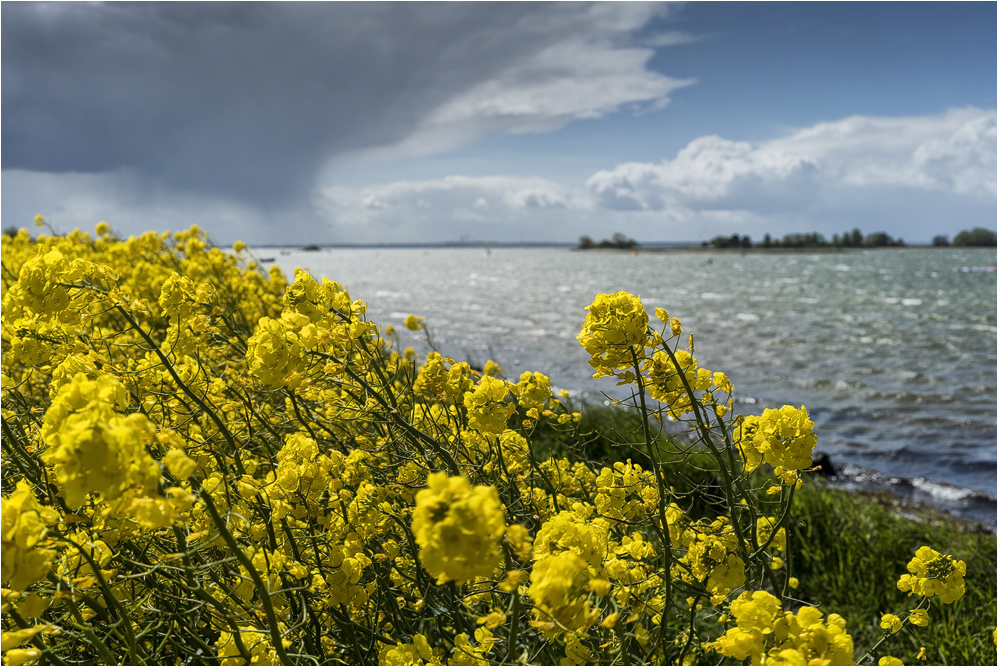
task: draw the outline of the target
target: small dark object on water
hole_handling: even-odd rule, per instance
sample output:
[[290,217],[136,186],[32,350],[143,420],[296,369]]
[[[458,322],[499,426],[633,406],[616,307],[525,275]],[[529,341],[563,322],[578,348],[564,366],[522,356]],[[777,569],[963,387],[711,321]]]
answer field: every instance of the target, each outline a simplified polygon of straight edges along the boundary
[[302,250],[305,251],[318,251],[321,249],[320,246],[312,244],[313,245],[308,245],[303,247]]
[[828,454],[824,452],[816,452],[813,458],[813,470],[827,479],[834,479],[838,477],[838,475],[832,463]]
[[269,263],[273,263],[276,259],[272,257],[268,257],[266,258],[260,258],[259,262],[263,264]]

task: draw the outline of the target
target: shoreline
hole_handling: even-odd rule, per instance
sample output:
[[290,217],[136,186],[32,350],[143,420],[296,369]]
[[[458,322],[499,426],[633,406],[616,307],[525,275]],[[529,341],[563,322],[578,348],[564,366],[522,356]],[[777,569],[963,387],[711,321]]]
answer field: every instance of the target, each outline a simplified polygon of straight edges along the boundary
[[[641,245],[631,248],[603,247],[581,248],[571,242],[514,242],[483,241],[477,242],[375,243],[273,244],[252,244],[248,247],[255,252],[261,250],[271,250],[303,252],[321,252],[333,250],[410,249],[417,250],[442,249],[565,249],[574,252],[599,252],[629,254],[672,252],[711,252],[734,253],[757,252],[765,253],[840,252],[867,250],[952,250],[997,249],[992,246],[934,246],[930,244],[907,244],[903,246],[865,246],[847,247],[825,246],[785,247],[765,247],[761,246],[722,248],[701,245],[695,242],[683,242]],[[223,248],[232,244],[219,244]]]
[[849,480],[826,480],[811,484],[814,488],[824,491],[838,491],[846,493],[860,503],[874,504],[891,511],[906,519],[929,524],[943,522],[966,532],[998,535],[998,526],[959,515],[951,510],[933,503],[908,497],[890,488],[864,488],[857,486]]
[[947,246],[915,245],[899,246],[847,247],[774,247],[728,248],[717,248],[709,246],[644,246],[630,249],[612,248],[571,248],[572,251],[585,252],[610,252],[624,254],[658,253],[669,252],[713,252],[729,254],[775,254],[788,253],[792,254],[807,253],[827,254],[860,251],[946,250],[989,249],[988,247],[972,246]]

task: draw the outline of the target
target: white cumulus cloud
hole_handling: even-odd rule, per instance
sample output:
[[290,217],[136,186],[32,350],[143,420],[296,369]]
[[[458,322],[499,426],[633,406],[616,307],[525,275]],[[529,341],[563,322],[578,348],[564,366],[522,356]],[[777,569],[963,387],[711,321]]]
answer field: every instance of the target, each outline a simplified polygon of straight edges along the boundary
[[987,198],[996,194],[996,111],[969,108],[948,111],[939,115],[915,117],[882,117],[854,116],[793,131],[786,136],[754,144],[710,135],[693,140],[673,158],[657,163],[625,163],[593,175],[585,185],[602,206],[616,210],[659,210],[677,207],[695,210],[784,210],[800,206],[821,207],[826,197],[853,190],[904,189]]

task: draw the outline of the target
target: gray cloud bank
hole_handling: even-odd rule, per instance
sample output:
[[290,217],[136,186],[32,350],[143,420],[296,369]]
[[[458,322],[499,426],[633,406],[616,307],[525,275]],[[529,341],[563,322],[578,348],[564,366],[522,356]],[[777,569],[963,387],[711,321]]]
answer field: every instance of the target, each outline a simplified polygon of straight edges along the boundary
[[666,11],[662,5],[633,4],[453,3],[205,3],[3,3],[2,8],[3,169],[35,172],[127,174],[147,187],[222,197],[263,207],[301,203],[315,185],[317,175],[328,161],[424,154],[454,147],[490,132],[548,132],[574,119],[597,117],[627,105],[661,106],[681,83],[644,67],[654,51],[629,45],[629,35]]

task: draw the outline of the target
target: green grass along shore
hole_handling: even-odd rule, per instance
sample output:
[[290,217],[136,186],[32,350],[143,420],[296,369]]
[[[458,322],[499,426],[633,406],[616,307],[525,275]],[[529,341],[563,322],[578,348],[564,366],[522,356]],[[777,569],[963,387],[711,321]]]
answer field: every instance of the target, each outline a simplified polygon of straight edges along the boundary
[[[958,519],[935,509],[903,501],[889,493],[854,492],[833,488],[819,476],[811,475],[795,496],[793,510],[796,521],[789,531],[793,554],[788,566],[801,583],[792,595],[802,603],[819,606],[824,613],[838,613],[846,619],[859,656],[883,637],[880,615],[914,609],[915,602],[895,586],[918,547],[926,545],[967,563],[966,594],[950,606],[934,601],[929,609],[930,623],[924,628],[905,629],[885,643],[886,651],[909,664],[995,665],[996,594],[998,550],[995,536],[985,527]],[[621,443],[640,441],[641,417],[633,411],[589,405],[583,409],[583,419],[575,435],[547,431],[537,434],[538,452],[561,450],[575,460],[644,462],[644,454]],[[670,463],[673,486],[695,506],[693,513],[709,513],[713,474],[705,465],[708,459],[692,454]],[[665,436],[658,437],[661,449],[675,451],[675,445]],[[924,660],[916,659],[922,646],[926,649]]]

